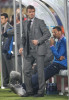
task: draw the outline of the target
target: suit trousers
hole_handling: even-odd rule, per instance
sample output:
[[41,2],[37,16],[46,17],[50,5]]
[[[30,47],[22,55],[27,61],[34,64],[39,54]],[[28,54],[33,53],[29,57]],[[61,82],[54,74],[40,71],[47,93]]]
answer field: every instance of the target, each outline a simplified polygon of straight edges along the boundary
[[29,92],[33,92],[31,80],[32,74],[32,66],[35,60],[36,60],[37,67],[38,75],[39,88],[38,92],[39,94],[44,93],[45,88],[45,84],[44,71],[44,57],[46,56],[42,55],[37,55],[39,54],[35,55],[37,53],[31,53],[30,55],[24,58],[24,71],[23,69],[24,73],[24,80],[26,87],[26,91]]
[[3,79],[3,84],[4,86],[9,83],[10,72],[13,70],[14,70],[14,65],[12,63],[13,58],[12,57],[9,61],[6,57],[6,54],[2,53],[2,67]]
[[58,74],[60,70],[62,70],[66,69],[66,67],[58,63],[54,63],[52,64],[47,67],[46,66],[45,73],[45,77],[46,75],[45,79],[46,81],[50,78],[56,74]]

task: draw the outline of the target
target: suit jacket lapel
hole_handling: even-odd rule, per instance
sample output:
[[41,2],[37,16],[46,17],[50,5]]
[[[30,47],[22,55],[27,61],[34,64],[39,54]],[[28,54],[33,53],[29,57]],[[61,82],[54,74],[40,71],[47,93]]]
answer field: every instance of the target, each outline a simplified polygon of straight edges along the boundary
[[27,19],[24,24],[25,28],[25,31],[27,37],[27,21],[28,23]]
[[32,24],[31,31],[33,32],[33,36],[35,33],[34,29],[35,30],[36,23],[36,21],[37,23],[36,18],[34,18],[33,25]]
[[9,23],[7,23],[5,31],[7,31],[7,30],[9,27]]

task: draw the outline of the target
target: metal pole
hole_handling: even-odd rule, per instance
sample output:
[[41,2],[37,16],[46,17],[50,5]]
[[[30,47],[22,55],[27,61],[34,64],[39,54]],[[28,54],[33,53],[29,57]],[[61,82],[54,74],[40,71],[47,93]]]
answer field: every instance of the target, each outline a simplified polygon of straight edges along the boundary
[[[23,24],[22,17],[22,8],[21,3],[22,5],[22,0],[20,0],[19,4],[20,10],[20,34],[22,39],[22,22]],[[22,81],[24,84],[24,76],[23,69],[24,65],[23,56],[22,57]]]
[[2,55],[1,42],[1,32],[2,34],[1,29],[1,6],[0,9],[0,62],[1,74],[1,87],[3,90],[3,76],[2,69],[3,71],[2,66]]
[[68,26],[69,20],[68,11],[68,7],[67,3],[68,5],[68,0],[64,0],[64,5],[65,17],[65,33],[67,41],[67,61],[68,73],[68,97],[69,95],[69,26],[68,28],[69,24]]
[[13,4],[14,12],[14,31],[15,43],[15,70],[17,71],[18,64],[17,61],[17,40],[16,27],[16,0],[13,0]]

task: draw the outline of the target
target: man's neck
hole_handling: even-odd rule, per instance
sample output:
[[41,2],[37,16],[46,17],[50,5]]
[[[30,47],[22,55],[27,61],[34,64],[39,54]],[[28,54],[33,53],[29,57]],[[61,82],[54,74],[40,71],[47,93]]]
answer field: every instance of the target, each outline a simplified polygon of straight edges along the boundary
[[19,21],[15,22],[18,24],[21,22]]

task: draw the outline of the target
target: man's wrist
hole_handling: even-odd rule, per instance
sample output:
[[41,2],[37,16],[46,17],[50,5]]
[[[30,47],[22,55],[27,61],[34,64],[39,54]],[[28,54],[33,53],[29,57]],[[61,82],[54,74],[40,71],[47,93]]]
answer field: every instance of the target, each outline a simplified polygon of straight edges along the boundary
[[38,40],[38,46],[40,44]]

